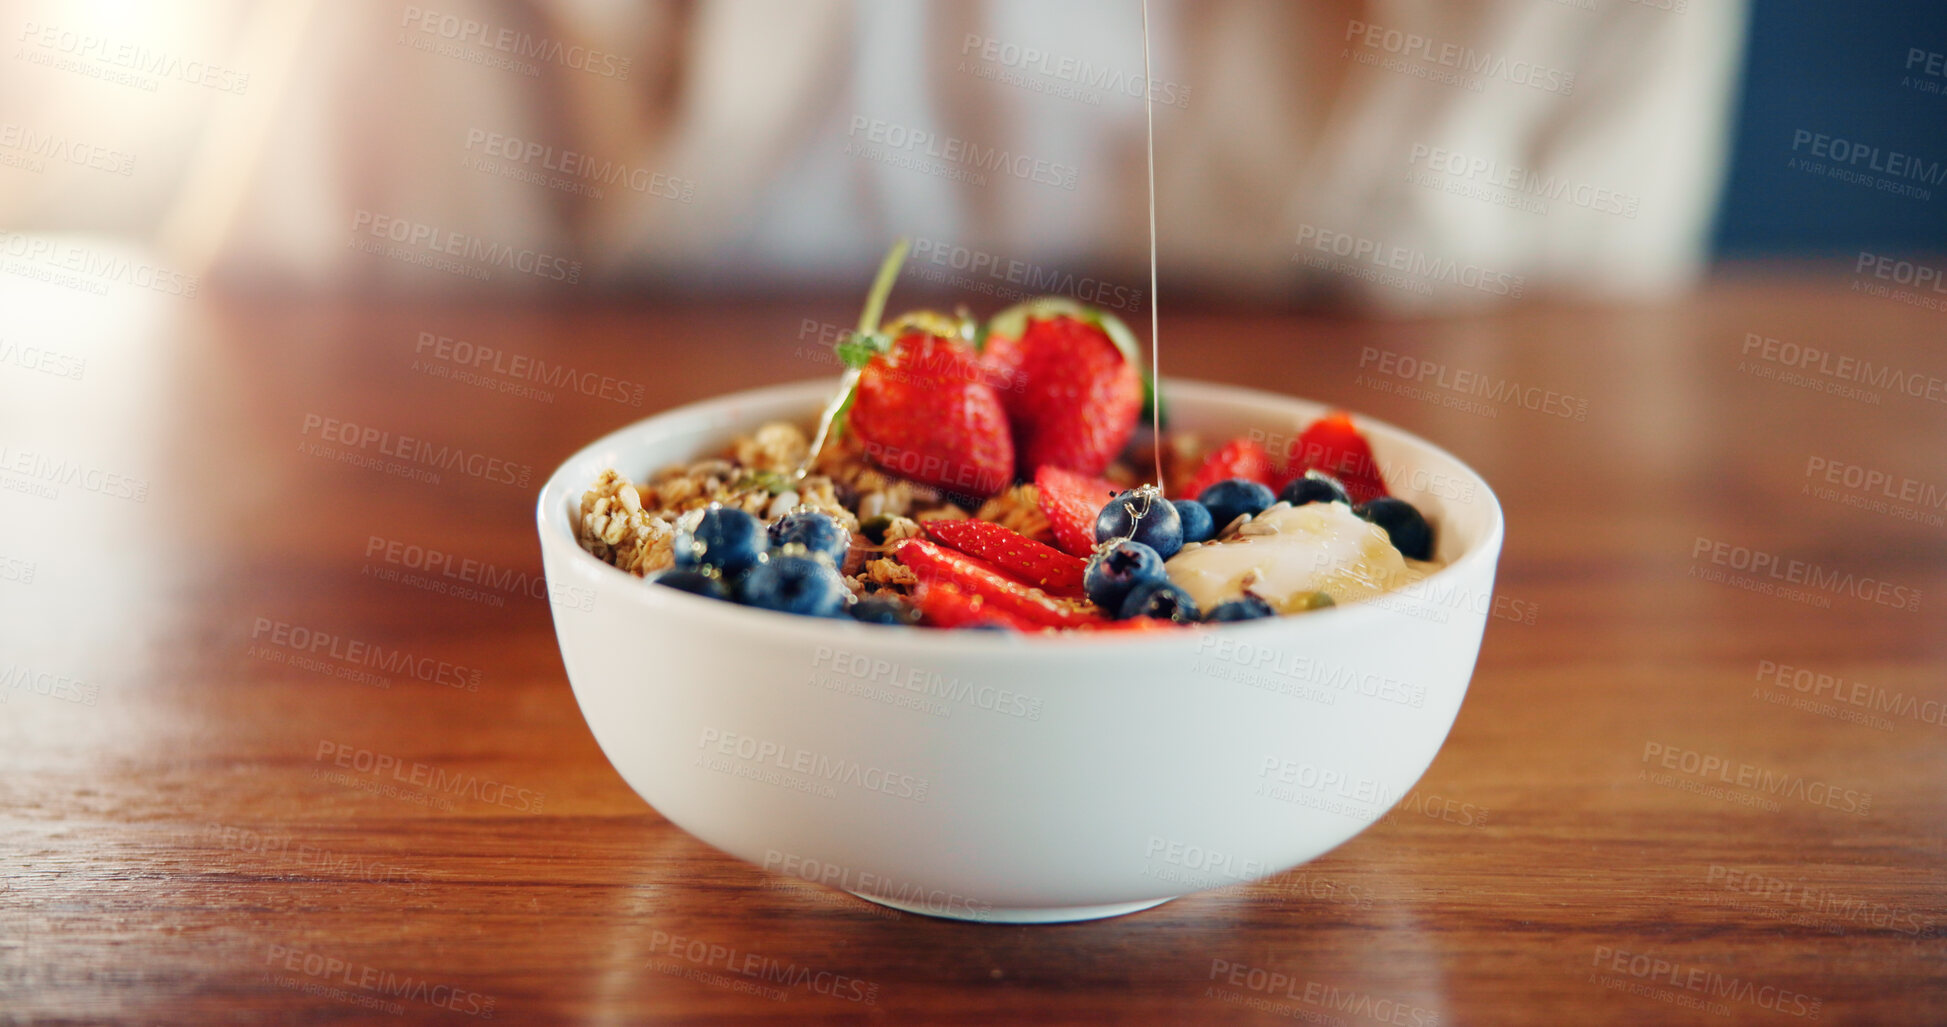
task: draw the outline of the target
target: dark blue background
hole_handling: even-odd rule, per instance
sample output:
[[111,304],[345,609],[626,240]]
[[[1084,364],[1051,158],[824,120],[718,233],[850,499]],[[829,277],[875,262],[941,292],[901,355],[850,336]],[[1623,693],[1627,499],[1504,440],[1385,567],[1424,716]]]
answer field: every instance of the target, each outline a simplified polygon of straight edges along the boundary
[[1901,86],[1903,75],[1926,78],[1947,90],[1947,79],[1905,69],[1909,48],[1947,54],[1947,3],[1942,0],[1754,0],[1730,168],[1717,220],[1715,246],[1718,256],[1807,255],[1849,258],[1863,248],[1899,252],[1947,250],[1947,186],[1931,187],[1932,199],[1905,198],[1791,169],[1793,131],[1804,129],[1947,163],[1947,92],[1925,93]]

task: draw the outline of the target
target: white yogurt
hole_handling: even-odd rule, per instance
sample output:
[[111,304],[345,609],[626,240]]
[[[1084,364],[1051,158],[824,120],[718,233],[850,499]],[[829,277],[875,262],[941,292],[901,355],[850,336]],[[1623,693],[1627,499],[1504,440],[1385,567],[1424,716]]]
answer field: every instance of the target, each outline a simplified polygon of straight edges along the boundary
[[1242,525],[1233,537],[1185,548],[1165,563],[1168,576],[1206,611],[1221,602],[1242,597],[1246,590],[1268,601],[1283,614],[1305,610],[1309,593],[1322,591],[1339,604],[1364,600],[1423,578],[1434,566],[1404,559],[1383,529],[1356,516],[1346,504],[1333,502],[1294,507],[1280,502]]

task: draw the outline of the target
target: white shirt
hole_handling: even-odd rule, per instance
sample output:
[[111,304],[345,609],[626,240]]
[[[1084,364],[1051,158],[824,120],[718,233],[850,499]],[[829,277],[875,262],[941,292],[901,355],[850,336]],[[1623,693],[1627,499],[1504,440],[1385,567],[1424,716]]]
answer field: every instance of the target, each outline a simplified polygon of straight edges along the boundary
[[[914,270],[966,291],[1098,290],[1105,305],[1147,309],[1141,10],[1133,0],[955,0],[718,0],[640,5],[599,0],[439,0],[416,7],[295,2],[207,7],[199,18],[147,10],[48,16],[249,76],[240,92],[164,78],[152,93],[17,59],[0,71],[1,111],[68,125],[134,153],[136,174],[112,178],[63,167],[58,181],[0,165],[0,214],[16,227],[104,229],[157,236],[183,260],[250,277],[325,286],[378,280],[417,290],[467,286],[468,275],[354,246],[406,231],[408,248],[523,254],[575,263],[577,281],[861,287],[892,237],[915,238]],[[1152,0],[1159,254],[1166,288],[1267,297],[1334,295],[1391,313],[1464,308],[1552,290],[1596,297],[1655,295],[1681,286],[1698,272],[1723,168],[1745,6],[1737,0],[1512,0],[1456,4],[1422,0]],[[495,288],[558,290],[560,281],[500,264]]]

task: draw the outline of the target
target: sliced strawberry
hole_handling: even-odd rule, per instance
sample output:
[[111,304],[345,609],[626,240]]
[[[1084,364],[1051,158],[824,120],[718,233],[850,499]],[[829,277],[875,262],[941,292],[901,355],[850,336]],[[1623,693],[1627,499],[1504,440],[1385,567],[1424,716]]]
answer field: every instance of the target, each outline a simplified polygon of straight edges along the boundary
[[972,519],[928,521],[925,525],[926,534],[959,551],[983,559],[1025,583],[1037,586],[1050,594],[1079,598],[1083,593],[1084,560],[1028,537],[997,523]]
[[1333,411],[1307,427],[1291,445],[1286,457],[1284,474],[1274,487],[1281,488],[1286,482],[1301,476],[1308,470],[1318,470],[1336,477],[1344,486],[1355,503],[1389,495],[1369,444],[1344,411]]
[[1007,410],[1021,469],[1053,465],[1089,475],[1099,475],[1128,442],[1142,407],[1142,381],[1136,362],[1112,339],[1096,314],[1093,321],[1063,313],[1045,317],[1027,316],[1017,335],[990,334],[982,361]]
[[1083,475],[1052,465],[1044,465],[1035,471],[1039,507],[1048,521],[1060,547],[1073,555],[1085,558],[1092,554],[1096,544],[1094,529],[1096,518],[1102,508],[1122,490],[1104,479]]
[[1041,625],[1031,622],[986,601],[984,597],[966,591],[939,579],[925,579],[914,594],[924,623],[938,628],[957,628],[986,623],[998,623],[1014,630],[1029,632],[1044,630]]
[[1194,499],[1210,486],[1232,478],[1241,478],[1269,486],[1273,484],[1273,466],[1269,454],[1261,444],[1246,437],[1238,437],[1229,441],[1208,456],[1195,474],[1177,494],[1177,498]]
[[959,494],[986,497],[1009,485],[1014,473],[1014,451],[1004,408],[971,348],[944,337],[910,331],[889,344],[856,344],[847,359],[865,359],[846,414],[848,427],[857,435],[869,460],[893,474]]
[[1086,626],[1085,630],[1096,632],[1151,632],[1180,630],[1194,625],[1180,624],[1166,619],[1153,617],[1135,617],[1117,621],[1106,621]]
[[1045,627],[1076,627],[1101,620],[1101,616],[1057,599],[1040,589],[1016,580],[984,561],[922,539],[908,539],[899,542],[892,550],[894,557],[915,571],[923,585],[945,583],[984,600],[984,606],[1004,611],[1017,617]]

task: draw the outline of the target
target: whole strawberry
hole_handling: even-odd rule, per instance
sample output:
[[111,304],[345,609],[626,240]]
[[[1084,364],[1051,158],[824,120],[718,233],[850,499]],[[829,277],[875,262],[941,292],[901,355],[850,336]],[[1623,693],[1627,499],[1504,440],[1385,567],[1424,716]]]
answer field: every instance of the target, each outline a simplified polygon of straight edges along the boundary
[[862,360],[860,375],[846,416],[849,429],[857,436],[868,459],[889,473],[954,493],[982,497],[998,492],[1012,481],[1015,453],[1002,400],[988,383],[976,353],[955,339],[909,331],[887,345],[879,335],[877,347],[856,336],[857,345],[845,353],[848,360]]
[[988,337],[982,360],[1005,403],[1023,475],[1048,464],[1091,476],[1100,474],[1129,441],[1144,402],[1140,373],[1135,362],[1101,325],[1065,313],[1047,317],[1028,316],[1018,334],[996,332]]

